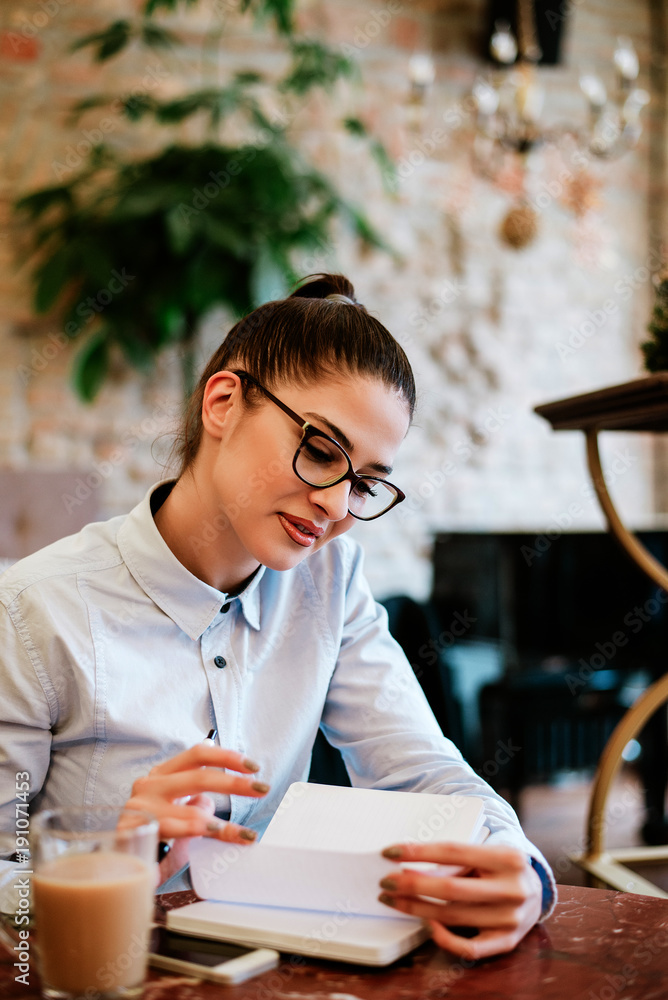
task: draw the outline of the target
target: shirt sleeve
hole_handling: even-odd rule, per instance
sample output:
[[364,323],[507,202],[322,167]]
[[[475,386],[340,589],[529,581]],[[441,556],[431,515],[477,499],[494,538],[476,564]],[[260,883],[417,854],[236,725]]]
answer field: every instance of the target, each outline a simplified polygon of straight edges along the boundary
[[556,903],[556,887],[549,865],[540,852],[524,835],[514,810],[464,759],[454,744],[443,735],[409,663],[401,648],[388,631],[386,611],[375,602],[363,574],[361,549],[355,545],[345,595],[345,609],[339,656],[330,684],[321,727],[328,741],[340,749],[353,785],[361,787],[478,796],[484,800],[486,824],[490,832],[486,844],[514,846],[530,856],[543,884],[543,918],[549,915]]
[[25,801],[25,781],[28,787],[27,796],[28,803],[38,794],[44,783],[49,765],[51,746],[51,728],[55,714],[55,695],[50,688],[44,671],[40,668],[37,650],[16,607],[0,605],[0,688],[2,695],[0,702],[0,829],[11,832],[17,829],[17,818],[23,818],[29,808]]

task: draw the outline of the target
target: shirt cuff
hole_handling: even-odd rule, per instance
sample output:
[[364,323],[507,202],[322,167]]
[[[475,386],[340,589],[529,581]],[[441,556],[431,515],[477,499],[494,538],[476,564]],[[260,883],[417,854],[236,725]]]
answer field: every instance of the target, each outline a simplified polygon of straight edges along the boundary
[[543,920],[550,916],[556,906],[557,898],[557,887],[551,870],[545,866],[542,862],[533,856],[529,855],[530,864],[537,873],[541,881],[542,887],[542,901],[541,914],[539,919]]
[[187,890],[192,889],[192,885],[189,873],[189,863],[186,863],[183,867],[168,878],[156,889],[156,894],[160,894]]

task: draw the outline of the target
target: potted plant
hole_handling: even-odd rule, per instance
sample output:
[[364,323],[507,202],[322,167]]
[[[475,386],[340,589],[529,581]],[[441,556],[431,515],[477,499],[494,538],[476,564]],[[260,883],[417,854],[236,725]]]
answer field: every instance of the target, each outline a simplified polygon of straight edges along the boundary
[[[273,297],[280,296],[297,277],[292,263],[295,253],[325,245],[334,217],[346,219],[366,244],[385,246],[362,212],[339,194],[332,180],[305,160],[289,137],[290,121],[313,87],[330,88],[339,77],[355,73],[354,63],[341,53],[294,31],[293,0],[243,0],[243,10],[257,18],[269,19],[291,62],[281,79],[270,81],[254,68],[233,74],[220,86],[201,82],[179,97],[164,100],[147,93],[86,98],[73,109],[78,116],[114,100],[129,125],[149,117],[168,137],[158,151],[147,155],[122,156],[105,140],[96,144],[83,168],[73,178],[27,194],[16,207],[27,224],[35,309],[41,313],[61,308],[65,336],[82,342],[74,361],[73,384],[81,399],[92,400],[107,377],[112,352],[119,349],[132,367],[147,372],[163,348],[182,346],[185,391],[192,386],[195,338],[202,319],[213,307],[223,305],[238,315]],[[148,0],[138,20],[119,20],[74,42],[73,49],[91,48],[98,63],[121,57],[131,42],[153,47],[179,46],[179,39],[157,15],[196,5],[196,0]],[[381,144],[368,135],[359,118],[347,118],[341,126],[370,142],[371,152],[389,178],[392,169]],[[188,143],[175,139],[172,131],[194,115],[205,122],[200,141]],[[289,110],[272,117],[262,99],[269,85]],[[244,122],[246,137],[241,143],[227,137],[227,124]],[[222,45],[221,32],[214,30],[204,40],[209,47]]]

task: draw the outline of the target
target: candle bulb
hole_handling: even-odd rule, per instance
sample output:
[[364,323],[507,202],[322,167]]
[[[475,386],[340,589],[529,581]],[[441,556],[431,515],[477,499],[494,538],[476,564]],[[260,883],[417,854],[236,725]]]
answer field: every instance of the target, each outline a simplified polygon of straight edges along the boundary
[[428,87],[434,82],[435,74],[435,68],[433,60],[429,53],[414,53],[409,62],[409,78],[413,91],[423,97]]
[[499,95],[497,90],[487,81],[479,77],[476,80],[472,89],[472,95],[476,103],[478,111],[482,116],[489,117],[497,111],[499,103]]
[[639,61],[633,45],[631,41],[628,37],[622,36],[617,39],[617,46],[613,55],[613,61],[624,87],[631,81],[637,78],[639,71]]
[[511,31],[508,23],[504,21],[497,21],[495,24],[495,31],[490,40],[490,52],[493,58],[499,63],[506,65],[510,65],[516,61],[518,49],[516,41]]
[[593,73],[589,72],[581,74],[579,81],[580,87],[588,101],[592,112],[598,114],[606,104],[607,98],[607,94],[605,86],[599,77]]

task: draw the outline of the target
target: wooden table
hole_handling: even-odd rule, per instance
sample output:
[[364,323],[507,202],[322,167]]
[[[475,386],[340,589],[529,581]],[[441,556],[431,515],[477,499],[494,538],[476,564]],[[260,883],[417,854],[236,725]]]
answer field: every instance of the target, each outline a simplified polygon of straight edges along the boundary
[[[668,900],[614,891],[575,887],[560,887],[556,911],[543,925],[536,926],[512,954],[471,964],[452,958],[429,942],[386,969],[372,970],[359,966],[286,955],[278,968],[240,986],[226,987],[151,970],[143,1000],[311,1000],[471,1000],[665,1000],[668,995]],[[37,978],[28,987],[14,983],[13,960],[0,950],[0,998],[34,1000],[39,997]],[[178,893],[160,899],[169,908],[191,901],[194,894]]]

